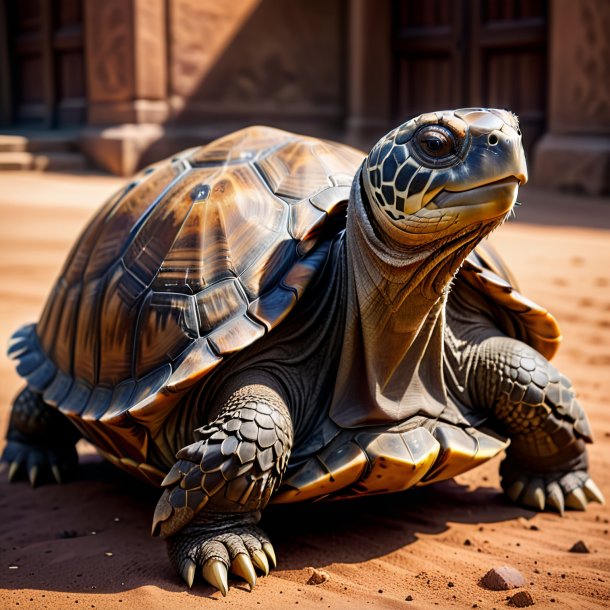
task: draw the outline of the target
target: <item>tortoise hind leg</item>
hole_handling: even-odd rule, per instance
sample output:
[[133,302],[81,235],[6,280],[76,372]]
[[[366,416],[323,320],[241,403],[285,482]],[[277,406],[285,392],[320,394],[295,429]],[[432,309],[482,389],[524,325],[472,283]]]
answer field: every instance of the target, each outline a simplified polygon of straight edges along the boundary
[[10,481],[25,477],[26,473],[33,487],[41,482],[54,480],[60,483],[72,476],[76,468],[78,460],[75,444],[80,437],[80,433],[66,417],[56,409],[46,404],[40,395],[25,387],[14,400],[7,435],[7,443],[0,461],[9,465],[8,476]]
[[542,511],[548,504],[563,514],[565,506],[583,511],[591,500],[603,503],[603,496],[588,474],[586,443],[592,442],[591,430],[584,410],[576,399],[570,381],[538,352],[522,342],[503,336],[491,336],[477,345],[476,356],[477,361],[471,381],[472,392],[477,398],[476,402],[493,406],[493,415],[499,431],[512,439],[500,470],[503,490],[514,501]]
[[198,567],[204,579],[226,595],[228,587],[227,578],[229,569],[253,586],[256,580],[254,565],[267,574],[270,560],[275,567],[275,555],[268,537],[256,525],[271,495],[278,487],[289,457],[293,435],[291,419],[286,404],[278,392],[267,384],[249,384],[241,387],[229,395],[215,421],[197,430],[196,435],[200,440],[182,449],[177,455],[178,460],[162,483],[166,488],[156,508],[152,533],[159,533],[167,539],[168,552],[171,563],[191,587]]

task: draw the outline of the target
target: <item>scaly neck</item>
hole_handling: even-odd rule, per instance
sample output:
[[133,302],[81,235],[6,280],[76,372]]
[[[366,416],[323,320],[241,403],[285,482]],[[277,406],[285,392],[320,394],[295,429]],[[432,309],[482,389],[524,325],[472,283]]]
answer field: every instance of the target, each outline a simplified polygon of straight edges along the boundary
[[444,316],[447,287],[461,263],[480,238],[480,228],[471,227],[461,233],[435,240],[420,240],[415,246],[394,243],[386,234],[382,237],[361,190],[358,178],[353,188],[348,211],[345,251],[348,275],[347,322],[330,417],[343,428],[405,419],[419,412],[432,416],[440,414],[448,402],[442,373]]

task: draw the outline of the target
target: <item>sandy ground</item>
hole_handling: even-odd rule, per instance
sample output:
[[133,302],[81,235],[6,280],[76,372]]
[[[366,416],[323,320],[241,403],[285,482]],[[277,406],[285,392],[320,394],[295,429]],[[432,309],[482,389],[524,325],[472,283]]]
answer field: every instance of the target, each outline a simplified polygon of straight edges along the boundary
[[[9,486],[3,478],[0,482],[0,608],[149,608],[153,609],[210,608],[435,608],[506,608],[508,593],[488,591],[478,581],[492,567],[508,564],[520,569],[538,608],[601,608],[610,606],[610,510],[595,504],[586,513],[538,514],[511,506],[498,491],[498,459],[454,481],[431,488],[340,504],[275,508],[267,511],[263,524],[274,541],[280,564],[270,577],[260,579],[253,592],[234,580],[227,598],[200,583],[188,592],[167,563],[164,544],[148,535],[157,492],[139,485],[98,458],[86,444],[78,480],[59,487],[45,486],[32,491],[24,481]],[[526,294],[554,311],[563,326],[565,342],[555,361],[572,379],[591,418],[596,440],[590,451],[592,475],[610,499],[610,413],[606,404],[610,389],[610,202],[549,194],[531,190],[523,192],[518,222],[509,222],[492,239],[509,261]],[[4,345],[11,332],[21,324],[36,319],[67,252],[83,223],[122,180],[107,177],[0,173],[0,342]],[[0,358],[0,427],[6,427],[11,399],[21,384],[12,365],[3,354]],[[306,585],[312,567],[328,571],[331,580],[319,586]],[[590,554],[568,553],[572,543],[582,539],[590,547]]]

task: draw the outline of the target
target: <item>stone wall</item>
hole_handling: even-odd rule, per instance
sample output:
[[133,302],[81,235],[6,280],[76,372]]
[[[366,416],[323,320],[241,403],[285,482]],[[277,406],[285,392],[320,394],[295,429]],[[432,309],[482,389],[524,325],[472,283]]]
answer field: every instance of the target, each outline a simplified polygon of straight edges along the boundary
[[610,194],[610,2],[603,0],[553,0],[551,5],[550,62],[550,99],[548,132],[537,145],[534,162],[534,179],[539,185],[594,194]]

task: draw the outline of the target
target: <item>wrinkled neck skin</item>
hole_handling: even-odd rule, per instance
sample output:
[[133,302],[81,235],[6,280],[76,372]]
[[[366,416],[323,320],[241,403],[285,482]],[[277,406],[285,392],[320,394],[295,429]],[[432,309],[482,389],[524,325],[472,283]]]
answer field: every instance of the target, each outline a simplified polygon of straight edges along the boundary
[[[375,214],[367,200],[358,174],[355,180],[350,198],[344,254],[348,270],[347,318],[338,374],[330,414],[331,418],[342,427],[353,427],[404,420],[420,412],[432,417],[438,416],[448,403],[442,369],[444,322],[444,309],[450,282],[469,252],[500,220],[483,227],[481,223],[458,229],[414,234],[408,241],[381,211]],[[445,218],[439,214],[439,222],[445,222]],[[399,243],[391,235],[402,237]]]

